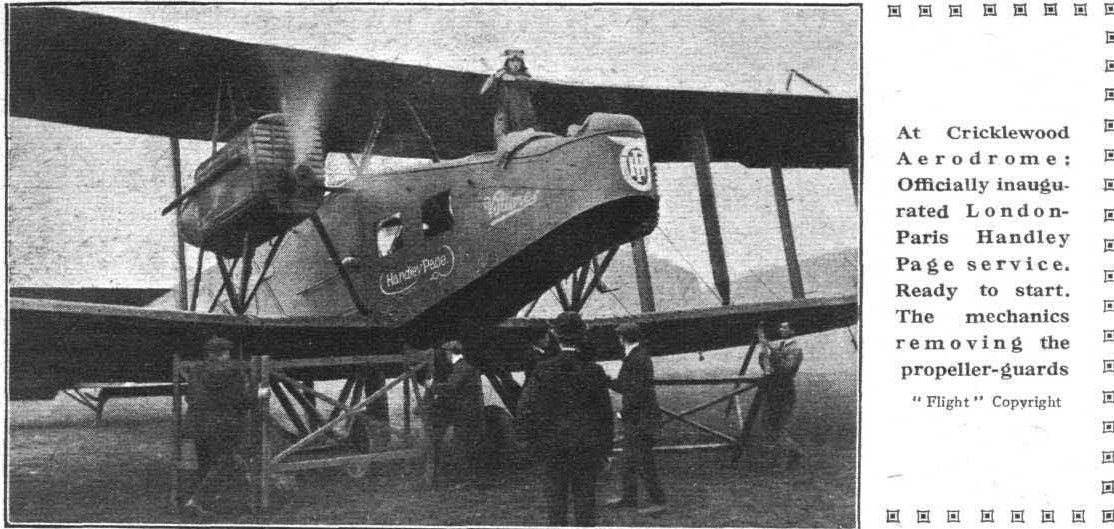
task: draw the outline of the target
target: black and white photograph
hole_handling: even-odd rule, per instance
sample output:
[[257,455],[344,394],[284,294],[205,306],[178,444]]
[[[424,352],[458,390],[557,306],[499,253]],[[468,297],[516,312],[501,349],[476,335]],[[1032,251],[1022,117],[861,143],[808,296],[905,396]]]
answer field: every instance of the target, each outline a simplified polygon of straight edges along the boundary
[[5,523],[16,525],[91,525],[851,527],[859,525],[862,8],[861,4],[547,5],[80,4],[7,4]]

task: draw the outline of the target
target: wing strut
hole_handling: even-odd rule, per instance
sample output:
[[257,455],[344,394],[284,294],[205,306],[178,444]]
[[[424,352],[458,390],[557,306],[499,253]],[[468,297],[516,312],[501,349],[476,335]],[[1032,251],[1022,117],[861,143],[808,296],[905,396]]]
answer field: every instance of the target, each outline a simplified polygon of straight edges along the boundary
[[[263,283],[284,240],[286,232],[282,232],[273,239],[266,258],[254,285],[250,281],[252,273],[252,260],[254,256],[254,250],[248,242],[251,233],[245,234],[244,266],[240,271],[240,280],[241,286],[238,291],[234,285],[233,278],[241,258],[234,258],[230,267],[221,256],[213,253],[221,273],[222,283],[211,303],[209,312],[213,311],[223,294],[227,292],[234,313],[238,315],[244,314],[255,298],[259,288]],[[206,249],[200,247],[198,256],[197,269],[194,278],[194,286],[189,311],[195,311],[199,294],[201,274]]]
[[566,311],[566,312],[571,310],[571,304],[567,295],[565,292],[563,284],[563,279],[554,285],[553,289],[556,293],[560,304],[562,308],[562,311]]
[[259,288],[263,282],[268,271],[285,237],[287,232],[284,232],[280,234],[273,240],[264,264],[263,270],[261,271],[260,276],[251,292],[247,297],[246,304],[250,304],[254,299]]
[[848,134],[848,139],[847,143],[851,146],[850,151],[851,162],[848,166],[849,176],[851,183],[854,198],[856,206],[859,206],[859,194],[860,190],[859,173],[859,155],[858,138],[857,133]]
[[642,312],[655,312],[656,310],[650,270],[648,261],[644,239],[638,239],[631,242],[632,256],[638,289],[640,304]]
[[361,174],[372,154],[380,134],[385,117],[385,111],[380,109],[373,128],[369,135],[368,139],[362,152],[356,168],[357,174]]
[[[178,268],[178,290],[177,294],[178,308],[182,310],[187,310],[187,295],[188,289],[184,242],[180,232],[175,228],[176,253]],[[169,142],[172,170],[174,196],[180,195],[182,191],[182,179],[180,145],[178,138],[170,137]],[[177,226],[181,216],[179,209],[175,217],[175,227]]]
[[[222,282],[216,294],[211,302],[208,312],[211,313],[216,307],[221,297],[225,292],[226,288],[226,284],[223,280],[223,272],[222,275]],[[239,262],[239,258],[234,258],[232,261],[231,270],[235,270]],[[219,268],[222,263],[220,255],[214,254],[214,256],[217,260]]]
[[353,303],[360,314],[365,316],[369,314],[369,311],[362,301],[357,290],[332,241],[325,226],[316,212],[309,216],[318,234],[325,246],[329,254],[330,258],[337,270],[348,292]]
[[252,231],[249,229],[244,232],[243,241],[242,265],[241,274],[241,280],[239,292],[239,303],[242,312],[246,312],[247,308],[248,290],[253,269],[253,264],[255,247],[251,242],[251,237]]
[[[618,250],[617,246],[607,251],[603,260],[597,266],[593,266],[591,271],[593,275],[592,279],[583,290],[579,297],[579,303],[573,306],[573,310],[578,312],[583,309],[591,293],[598,288],[601,283],[603,276],[606,272]],[[589,264],[584,265],[584,275],[586,276],[589,270]],[[596,263],[594,258],[592,264]]]
[[[235,291],[231,273],[223,258],[217,255],[217,263],[222,277],[223,287],[223,291],[227,292],[229,302],[235,314],[242,315],[245,311],[240,305],[238,296]],[[218,296],[219,299],[219,291]]]
[[805,292],[795,245],[787,197],[781,167],[772,165],[771,169],[772,182],[787,266],[793,299],[801,299],[805,297]]
[[716,204],[710,164],[710,154],[703,126],[697,117],[693,117],[690,133],[690,150],[696,173],[699,194],[714,282],[722,303],[725,306],[730,304],[730,284]]
[[221,99],[222,94],[223,76],[218,75],[213,120],[211,139],[211,154],[216,154],[217,150],[217,141],[219,136],[220,126]]
[[402,99],[409,112],[413,118],[418,128],[428,143],[431,153],[432,162],[439,163],[441,159],[431,136],[428,132],[416,110],[408,99]]
[[564,279],[553,285],[553,290],[563,311],[581,312],[593,291],[598,290],[604,291],[602,279],[618,251],[618,247],[613,247],[606,252],[602,261],[597,261],[596,256],[570,273],[572,279],[571,294],[565,292]]
[[196,310],[197,303],[199,295],[205,251],[203,249],[199,249],[198,254],[198,258],[193,283],[193,289],[188,310],[192,312]]

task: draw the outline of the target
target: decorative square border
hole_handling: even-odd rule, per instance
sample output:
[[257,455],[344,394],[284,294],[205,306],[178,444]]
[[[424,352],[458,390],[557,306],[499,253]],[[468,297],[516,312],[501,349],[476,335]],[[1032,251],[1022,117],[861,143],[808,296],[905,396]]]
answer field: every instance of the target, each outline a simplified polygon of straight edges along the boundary
[[[1039,4],[1043,17],[1060,17],[1059,2],[1044,2]],[[1029,2],[1015,2],[1008,5],[1012,8],[1012,17],[1029,17]],[[951,3],[946,5],[948,18],[963,18],[964,4]],[[1088,3],[1072,2],[1071,7],[1072,16],[1081,17],[1089,16]],[[984,2],[982,6],[982,16],[987,17],[995,17],[999,16],[998,3]],[[918,18],[930,18],[934,17],[933,4],[916,4]],[[903,18],[902,4],[886,4],[887,18]],[[1114,2],[1104,4],[1104,15],[1114,15]]]

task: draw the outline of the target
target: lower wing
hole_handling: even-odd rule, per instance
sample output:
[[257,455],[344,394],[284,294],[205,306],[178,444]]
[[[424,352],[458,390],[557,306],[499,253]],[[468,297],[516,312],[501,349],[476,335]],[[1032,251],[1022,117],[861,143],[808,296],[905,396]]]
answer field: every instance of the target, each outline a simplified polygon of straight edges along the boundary
[[263,319],[238,316],[52,300],[9,298],[9,320],[8,381],[9,397],[14,399],[51,398],[58,391],[82,382],[165,382],[170,380],[173,355],[197,358],[205,341],[217,334],[235,339],[243,348],[240,355],[271,354],[278,356],[325,356],[341,354],[373,354],[379,350],[397,352],[400,342],[394,330],[369,327],[357,318],[307,318]]
[[[9,298],[8,396],[14,399],[47,398],[80,382],[169,382],[173,356],[196,357],[205,341],[217,334],[232,338],[241,344],[240,356],[267,355],[278,357],[315,357],[398,353],[406,340],[406,330],[371,327],[358,316],[349,317],[272,319],[62,301]],[[755,338],[754,328],[762,322],[790,321],[800,334],[809,334],[852,325],[858,320],[858,304],[855,296],[849,296],[639,314],[627,317],[588,320],[589,338],[601,361],[622,357],[613,331],[620,323],[637,322],[655,355],[681,354],[751,344]],[[522,366],[532,335],[549,324],[547,319],[513,319],[488,327],[482,336],[464,337],[471,347],[480,347],[510,369]]]
[[[587,320],[589,337],[587,341],[595,347],[598,361],[622,358],[622,353],[615,335],[615,328],[622,323],[637,323],[655,356],[697,352],[752,344],[756,339],[755,328],[763,322],[776,323],[789,320],[798,334],[811,334],[853,325],[860,319],[857,295],[787,301],[723,306],[711,308],[637,314],[630,316]],[[530,346],[529,337],[549,323],[545,319],[512,319],[494,328],[488,342],[491,349],[498,352],[505,362],[514,365]]]

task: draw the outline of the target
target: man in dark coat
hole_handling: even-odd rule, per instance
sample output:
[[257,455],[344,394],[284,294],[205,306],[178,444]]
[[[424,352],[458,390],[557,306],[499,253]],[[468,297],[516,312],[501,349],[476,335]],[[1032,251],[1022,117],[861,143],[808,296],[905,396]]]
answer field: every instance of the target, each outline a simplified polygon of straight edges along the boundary
[[575,525],[590,526],[596,523],[596,482],[612,446],[613,426],[613,412],[607,388],[608,379],[602,368],[585,358],[587,350],[582,343],[585,327],[578,314],[566,311],[554,321],[554,330],[561,350],[556,356],[540,362],[533,377],[527,382],[518,405],[517,430],[520,437],[544,464],[548,524],[555,526],[568,526],[568,504],[571,495]]
[[450,356],[443,346],[433,349],[433,359],[431,368],[425,373],[430,379],[429,390],[422,402],[423,426],[426,445],[425,478],[430,485],[440,482],[443,476],[443,440],[452,421],[452,402],[444,390],[451,370]]
[[666,498],[657,473],[653,451],[660,426],[660,411],[653,382],[654,374],[652,359],[647,350],[641,343],[641,333],[637,324],[627,323],[619,326],[616,330],[625,355],[618,377],[613,382],[610,387],[622,395],[621,419],[623,438],[623,450],[621,468],[622,496],[607,503],[611,507],[636,507],[638,502],[637,478],[640,477],[649,497],[649,505],[639,511],[645,514],[657,514],[665,510]]
[[252,405],[252,398],[242,370],[229,362],[234,343],[220,336],[214,336],[204,346],[205,361],[199,368],[188,373],[187,413],[186,418],[194,439],[198,480],[193,493],[185,504],[187,509],[202,514],[206,513],[204,496],[215,496],[222,483],[234,478],[242,468],[240,459],[247,431],[248,414]]
[[444,343],[434,354],[443,359],[435,369],[435,379],[431,388],[432,398],[428,416],[429,426],[428,430],[430,458],[427,469],[427,477],[432,483],[440,480],[443,462],[442,440],[449,427],[453,428],[451,458],[457,467],[459,477],[476,477],[478,446],[482,438],[484,425],[482,388],[479,371],[468,361],[461,342],[454,340]]
[[462,465],[460,469],[466,477],[475,477],[478,470],[477,465],[478,450],[484,428],[482,387],[479,372],[464,351],[461,342],[453,340],[443,346],[450,353],[451,370],[442,394],[448,401],[450,411],[450,423],[453,428],[453,441],[457,459]]
[[533,378],[536,369],[538,365],[548,359],[555,358],[558,352],[557,346],[550,330],[539,330],[533,334],[529,350],[526,353],[526,363],[524,371],[524,380],[527,382]]

